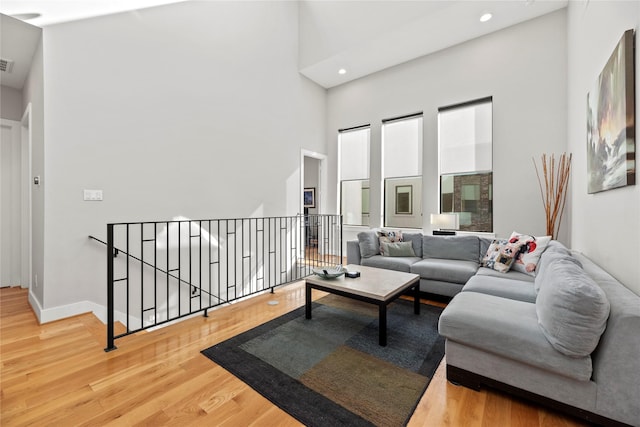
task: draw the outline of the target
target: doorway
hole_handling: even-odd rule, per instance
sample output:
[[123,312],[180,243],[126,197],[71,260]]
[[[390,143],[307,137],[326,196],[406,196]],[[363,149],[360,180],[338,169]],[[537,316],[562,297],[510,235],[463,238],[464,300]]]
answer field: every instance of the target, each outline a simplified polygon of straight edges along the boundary
[[21,189],[22,179],[21,123],[17,121],[1,119],[0,127],[1,131],[0,160],[0,287],[21,285],[21,272],[22,241],[21,237],[22,223],[21,219],[22,213]]
[[19,286],[26,288],[30,287],[32,266],[31,262],[32,238],[32,198],[30,181],[32,160],[31,117],[31,103],[26,109],[20,122],[1,118],[0,175],[0,287]]
[[301,163],[301,207],[304,214],[305,222],[305,250],[311,250],[318,251],[319,241],[319,226],[318,215],[324,212],[324,190],[326,183],[326,177],[324,165],[326,159],[325,155],[309,151],[302,150]]
[[320,161],[315,158],[304,156],[304,179],[303,202],[303,210],[306,220],[306,235],[305,246],[309,248],[317,248],[318,244],[318,226],[317,215],[319,211],[319,201],[317,195],[319,195]]

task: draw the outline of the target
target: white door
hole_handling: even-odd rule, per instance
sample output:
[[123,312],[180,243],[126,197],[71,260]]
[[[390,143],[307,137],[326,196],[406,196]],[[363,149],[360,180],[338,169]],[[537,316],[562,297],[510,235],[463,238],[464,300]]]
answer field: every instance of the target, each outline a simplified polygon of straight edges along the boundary
[[21,186],[22,167],[21,138],[21,123],[16,121],[1,119],[0,127],[1,131],[0,138],[0,287],[21,285],[22,224],[21,207],[22,203]]

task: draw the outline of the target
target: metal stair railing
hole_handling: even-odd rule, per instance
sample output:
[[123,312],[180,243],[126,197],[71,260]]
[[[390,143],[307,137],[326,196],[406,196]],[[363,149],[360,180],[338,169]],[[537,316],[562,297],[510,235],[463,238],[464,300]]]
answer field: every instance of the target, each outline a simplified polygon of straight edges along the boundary
[[[169,221],[118,223],[107,224],[107,242],[93,236],[89,238],[107,246],[107,344],[105,351],[116,350],[115,340],[122,337],[202,312],[207,316],[210,309],[235,300],[299,280],[311,274],[315,267],[342,263],[342,217],[338,215],[301,215],[281,217],[193,220],[181,218]],[[115,335],[115,320],[124,323],[126,331]]]

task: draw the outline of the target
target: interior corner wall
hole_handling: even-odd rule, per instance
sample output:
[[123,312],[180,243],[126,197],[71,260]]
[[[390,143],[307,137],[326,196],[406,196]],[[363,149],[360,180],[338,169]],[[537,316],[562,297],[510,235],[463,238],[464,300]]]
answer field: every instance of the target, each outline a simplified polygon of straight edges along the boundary
[[586,100],[604,66],[624,32],[629,29],[636,29],[635,42],[638,46],[638,29],[640,22],[640,2],[608,1],[604,2],[569,2],[568,17],[569,80],[568,85],[568,137],[569,149],[573,154],[571,193],[573,216],[571,238],[571,247],[585,254],[636,293],[640,295],[640,182],[638,175],[639,148],[638,133],[640,122],[640,93],[638,89],[640,64],[637,49],[635,58],[636,110],[636,185],[592,194],[587,194],[587,169]]
[[[325,153],[326,91],[298,73],[298,27],[296,2],[227,2],[187,2],[45,27],[44,48],[46,202],[45,217],[45,310],[85,301],[106,305],[106,249],[87,237],[93,235],[106,241],[106,223],[167,220],[179,215],[194,219],[206,219],[296,215],[301,205],[300,153],[302,148]],[[83,189],[103,189],[103,201],[83,202]]]
[[9,120],[20,121],[24,111],[22,107],[22,91],[8,86],[0,85],[0,117]]
[[[370,193],[372,227],[380,226],[383,186],[380,173],[381,157],[381,120],[418,112],[424,113],[423,164],[423,230],[430,230],[429,214],[439,211],[437,118],[438,108],[489,96],[493,97],[493,219],[495,234],[500,237],[509,236],[513,230],[543,236],[546,231],[543,205],[532,159],[539,159],[542,153],[560,153],[566,151],[566,87],[567,76],[566,11],[562,10],[499,31],[330,89],[328,93],[328,117],[329,177],[337,177],[337,130],[371,123]],[[566,242],[571,215],[566,211],[559,239]],[[327,198],[335,203],[338,184],[333,184],[327,189],[335,192]]]
[[[32,59],[31,67],[23,88],[23,112],[25,107],[31,103],[32,168],[32,176],[45,177],[44,168],[44,90],[43,57],[43,41],[41,37]],[[44,212],[45,198],[44,189],[47,182],[43,182],[40,186],[32,185],[32,255],[32,264],[30,292],[41,306],[44,304],[44,284],[45,280],[44,273]]]

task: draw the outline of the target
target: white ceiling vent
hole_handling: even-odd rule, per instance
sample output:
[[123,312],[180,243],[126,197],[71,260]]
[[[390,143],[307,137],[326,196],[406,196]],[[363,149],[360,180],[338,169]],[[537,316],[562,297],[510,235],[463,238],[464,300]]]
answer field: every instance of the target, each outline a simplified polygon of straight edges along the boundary
[[15,61],[7,59],[1,58],[0,59],[0,71],[4,72],[11,73],[13,68],[14,62]]

